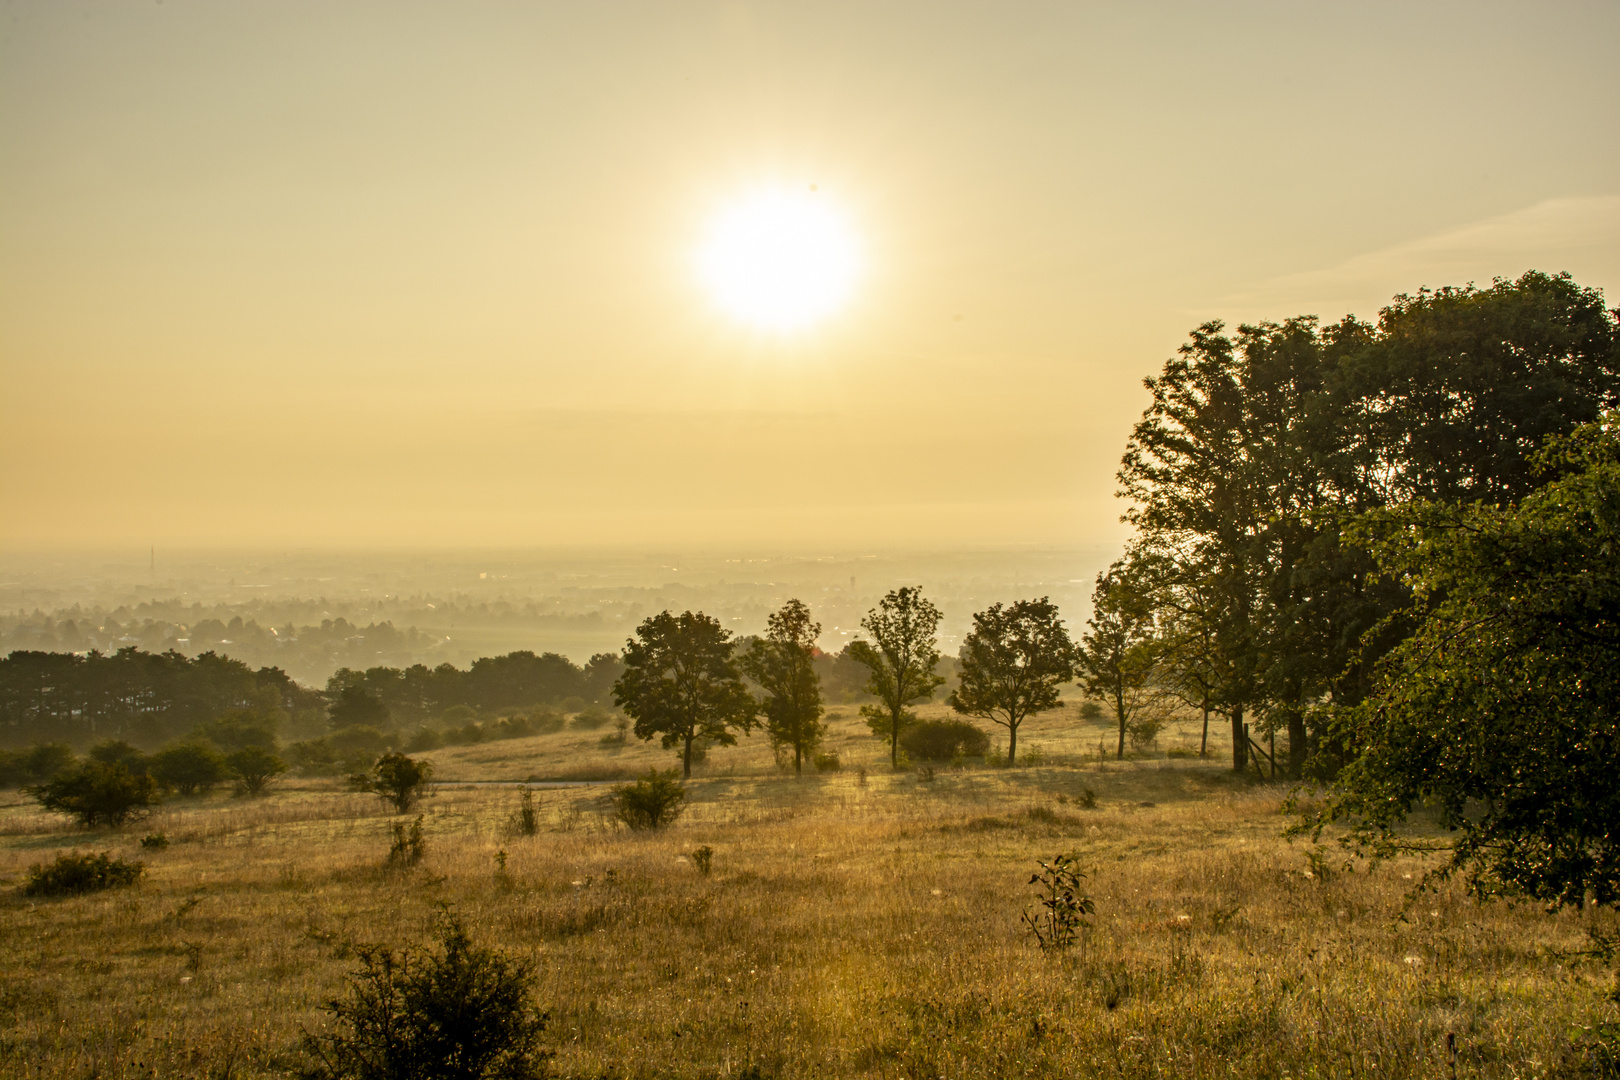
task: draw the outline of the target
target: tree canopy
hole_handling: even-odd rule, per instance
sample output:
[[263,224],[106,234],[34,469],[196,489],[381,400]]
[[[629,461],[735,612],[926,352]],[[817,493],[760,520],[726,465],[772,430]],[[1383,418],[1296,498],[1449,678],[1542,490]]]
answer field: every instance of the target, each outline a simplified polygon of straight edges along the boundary
[[1352,755],[1318,821],[1351,820],[1354,841],[1377,854],[1389,854],[1406,844],[1399,826],[1419,803],[1437,808],[1442,825],[1456,834],[1445,872],[1462,871],[1479,893],[1513,892],[1557,904],[1620,903],[1620,652],[1620,413],[1582,428],[1531,458],[1531,475],[1557,477],[1510,506],[1421,501],[1370,514],[1356,529],[1384,575],[1400,579],[1411,591],[1410,611],[1417,628],[1383,658],[1371,696],[1333,715],[1335,733]]
[[803,760],[817,745],[825,729],[820,678],[815,666],[816,642],[822,627],[812,620],[808,607],[797,599],[791,599],[768,617],[766,637],[755,639],[739,661],[743,672],[766,692],[759,708],[773,746],[792,750],[795,775],[802,773]]
[[1018,601],[1007,607],[998,603],[973,616],[973,625],[960,650],[959,685],[946,700],[958,712],[987,719],[1006,727],[1009,733],[1008,764],[1016,763],[1018,729],[1026,717],[1060,706],[1060,687],[1074,678],[1077,653],[1057,609],[1046,596],[1036,600]]
[[922,597],[920,588],[907,586],[887,593],[877,608],[870,610],[860,624],[872,637],[871,643],[857,638],[845,650],[869,670],[866,689],[878,702],[862,706],[861,710],[875,736],[889,741],[891,752],[891,767],[899,768],[899,737],[914,717],[907,707],[914,702],[927,700],[945,680],[934,672],[940,658],[935,634],[943,613],[933,604]]
[[635,721],[634,733],[644,741],[660,735],[664,748],[680,747],[684,778],[690,778],[694,747],[698,740],[734,746],[737,732],[752,730],[757,707],[742,681],[733,656],[731,636],[714,617],[688,611],[676,616],[667,610],[642,622],[624,649],[625,668],[613,688],[614,701]]

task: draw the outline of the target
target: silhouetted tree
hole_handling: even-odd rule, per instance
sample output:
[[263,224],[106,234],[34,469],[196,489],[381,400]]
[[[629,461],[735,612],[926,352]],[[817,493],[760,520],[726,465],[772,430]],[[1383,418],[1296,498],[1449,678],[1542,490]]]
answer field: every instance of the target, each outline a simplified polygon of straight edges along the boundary
[[1076,650],[1056,608],[1046,596],[1036,600],[1018,601],[1005,608],[999,603],[973,616],[974,625],[960,649],[959,685],[946,700],[957,712],[990,720],[1009,730],[1008,765],[1016,763],[1018,727],[1028,716],[1060,706],[1060,687],[1075,677]]
[[635,722],[634,733],[644,741],[661,735],[664,748],[681,747],[683,778],[690,778],[694,742],[700,739],[723,745],[735,745],[737,731],[751,731],[757,709],[733,662],[730,635],[713,617],[687,611],[678,616],[665,611],[644,621],[623,650],[625,669],[614,685],[614,700]]
[[149,775],[131,773],[124,765],[88,760],[72,770],[25,791],[48,810],[73,816],[86,827],[102,825],[117,826],[146,813],[161,801],[158,783]]
[[907,707],[914,702],[930,699],[934,690],[946,680],[933,672],[940,659],[935,633],[942,614],[937,607],[923,598],[918,587],[904,587],[889,592],[875,609],[868,612],[861,625],[873,637],[871,643],[857,638],[846,650],[869,670],[867,689],[878,701],[860,708],[874,734],[890,743],[892,768],[898,768],[899,739],[905,727],[916,718]]
[[813,661],[821,626],[812,620],[808,606],[792,598],[768,618],[766,637],[753,640],[739,662],[743,672],[766,692],[760,708],[773,745],[792,748],[795,775],[802,773],[802,762],[819,742],[825,730],[820,680]]
[[190,796],[209,789],[224,780],[227,774],[224,759],[217,750],[207,743],[193,741],[172,745],[161,750],[150,758],[150,772],[157,781],[184,796]]
[[1078,651],[1081,680],[1088,694],[1108,701],[1113,706],[1118,730],[1117,757],[1123,758],[1127,725],[1151,700],[1150,686],[1158,656],[1150,600],[1126,562],[1116,562],[1107,573],[1098,575],[1092,598],[1093,610]]

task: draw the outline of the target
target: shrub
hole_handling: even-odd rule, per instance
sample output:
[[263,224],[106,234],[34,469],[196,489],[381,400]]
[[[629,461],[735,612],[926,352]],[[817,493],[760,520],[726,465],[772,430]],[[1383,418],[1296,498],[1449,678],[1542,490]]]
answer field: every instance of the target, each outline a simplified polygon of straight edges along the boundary
[[73,768],[76,762],[72,748],[63,743],[36,744],[26,750],[14,752],[0,752],[0,786],[17,787],[32,782],[37,784],[50,779]]
[[1133,749],[1140,751],[1149,748],[1156,740],[1165,725],[1163,719],[1157,716],[1147,715],[1130,721],[1127,725],[1126,730]]
[[614,730],[602,735],[599,740],[600,745],[623,745],[628,741],[630,722],[628,717],[621,715],[614,721]]
[[184,796],[190,796],[209,789],[226,778],[227,772],[223,757],[210,745],[199,741],[174,744],[160,751],[152,757],[149,771],[159,782]]
[[96,855],[73,853],[59,855],[53,863],[32,865],[28,871],[28,877],[22,891],[28,896],[46,896],[79,894],[133,884],[145,870],[142,863],[113,859],[106,853]]
[[1088,786],[1083,788],[1081,792],[1075,799],[1076,804],[1085,809],[1094,809],[1097,804],[1096,792]]
[[533,836],[537,834],[539,825],[539,816],[532,789],[524,788],[520,793],[518,806],[508,820],[508,831],[512,836]]
[[354,762],[373,761],[389,749],[392,740],[376,727],[360,725],[346,727],[333,732],[329,737],[329,743],[339,760]]
[[392,825],[393,840],[386,862],[389,867],[405,868],[417,865],[425,856],[427,847],[423,827],[423,815],[418,815],[409,826],[402,822],[397,822]]
[[1021,765],[1033,767],[1042,765],[1046,760],[1046,755],[1043,747],[1038,744],[1030,744],[1020,761]]
[[24,790],[48,810],[71,815],[88,828],[99,825],[118,826],[144,814],[161,801],[157,782],[150,776],[132,774],[124,765],[111,765],[91,760],[44,783]]
[[158,850],[166,849],[171,844],[165,833],[152,833],[140,839],[140,845],[143,849]]
[[434,750],[442,747],[445,743],[443,735],[436,729],[424,726],[417,729],[411,736],[406,746],[406,750],[412,753]]
[[263,794],[272,780],[277,776],[287,771],[287,764],[277,755],[261,747],[248,746],[227,756],[225,763],[228,770],[235,778],[238,792],[243,795],[256,796]]
[[441,723],[447,726],[460,726],[471,722],[477,719],[478,713],[473,707],[463,704],[459,704],[447,708],[440,716]]
[[573,718],[572,727],[583,730],[596,730],[608,725],[613,719],[613,715],[602,707],[593,705],[583,709]]
[[900,739],[901,747],[913,758],[919,760],[948,761],[959,753],[968,757],[982,757],[989,751],[989,738],[986,733],[969,722],[955,719],[924,721],[913,726],[902,734]]
[[1080,718],[1085,721],[1097,721],[1103,718],[1103,709],[1100,703],[1095,701],[1086,701],[1081,704],[1079,711]]
[[89,750],[87,755],[90,759],[111,765],[123,764],[131,773],[141,774],[148,771],[149,761],[146,755],[126,741],[113,739],[108,739],[97,743]]
[[617,786],[612,790],[611,799],[617,817],[633,830],[658,829],[674,821],[680,814],[687,794],[684,785],[675,779],[676,773],[672,768],[666,774],[651,768],[645,777],[632,783]]
[[548,708],[536,708],[530,713],[529,722],[532,731],[537,734],[548,734],[560,731],[565,727],[567,719],[563,714],[554,709]]
[[708,877],[712,869],[713,849],[706,844],[697,848],[689,854],[694,866],[702,876]]
[[277,749],[275,717],[243,709],[228,712],[199,726],[194,733],[196,737],[211,742],[226,754],[250,747],[257,747],[273,752]]
[[398,813],[408,812],[425,793],[432,770],[431,762],[418,761],[400,753],[388,753],[379,758],[368,772],[351,775],[349,784],[356,790],[375,793],[394,806]]
[[813,759],[814,766],[817,772],[824,773],[841,771],[842,765],[839,754],[835,751],[828,751],[824,753],[817,753]]
[[1030,878],[1029,884],[1039,886],[1039,904],[1042,910],[1033,915],[1026,910],[1021,919],[1042,949],[1066,948],[1073,943],[1080,929],[1090,924],[1085,917],[1095,913],[1093,900],[1079,891],[1079,885],[1085,876],[1077,867],[1072,857],[1060,854],[1050,863],[1037,860],[1041,870]]
[[397,952],[382,946],[356,947],[362,967],[348,975],[345,995],[329,999],[323,1007],[340,1029],[332,1034],[304,1035],[304,1048],[316,1061],[308,1075],[326,1080],[425,1080],[431,1078],[535,1080],[545,1075],[545,1054],[538,1044],[548,1019],[530,1001],[536,974],[531,966],[498,950],[475,946],[458,917],[449,916],[444,923],[438,953]]

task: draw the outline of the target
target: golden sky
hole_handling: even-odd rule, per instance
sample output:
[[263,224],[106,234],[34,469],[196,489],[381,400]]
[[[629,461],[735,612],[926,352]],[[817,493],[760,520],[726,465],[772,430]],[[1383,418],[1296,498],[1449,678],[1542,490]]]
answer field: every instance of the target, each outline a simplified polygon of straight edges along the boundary
[[[80,2],[44,0],[0,5],[0,545],[137,545],[857,547],[1106,542],[1122,535],[1112,477],[1127,433],[1146,401],[1140,385],[1203,318],[1370,315],[1395,292],[1545,268],[1620,295],[1620,5],[1609,3],[956,4]],[[718,218],[761,193],[808,193],[811,184],[856,240],[861,270],[845,303],[819,322],[784,334],[741,323],[706,290],[697,255]]]

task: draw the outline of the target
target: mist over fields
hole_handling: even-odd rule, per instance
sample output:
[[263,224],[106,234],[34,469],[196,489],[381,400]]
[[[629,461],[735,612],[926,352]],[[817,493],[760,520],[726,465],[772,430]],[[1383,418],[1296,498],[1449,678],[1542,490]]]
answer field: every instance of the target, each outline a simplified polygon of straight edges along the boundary
[[560,653],[581,664],[596,652],[617,652],[642,620],[665,609],[706,611],[738,634],[759,634],[768,614],[792,596],[805,600],[823,626],[821,648],[836,653],[858,632],[859,620],[887,591],[903,584],[920,584],[945,612],[940,635],[942,652],[953,656],[974,612],[994,602],[1049,595],[1074,628],[1085,619],[1095,576],[1119,551],[1102,544],[1070,547],[824,554],[454,552],[131,552],[0,556],[0,656],[15,651],[176,650],[190,657],[211,650],[257,667],[278,666],[304,686],[322,686],[336,669],[449,663],[465,668],[475,659],[519,650]]

